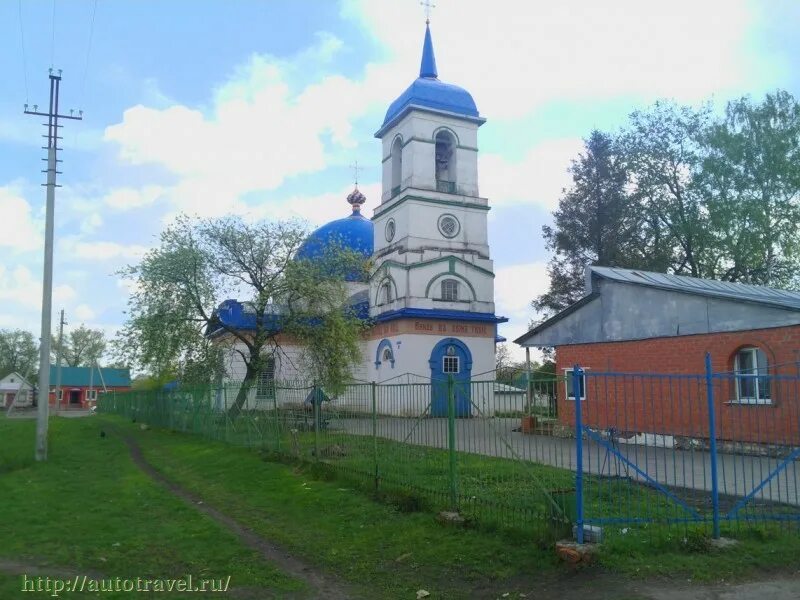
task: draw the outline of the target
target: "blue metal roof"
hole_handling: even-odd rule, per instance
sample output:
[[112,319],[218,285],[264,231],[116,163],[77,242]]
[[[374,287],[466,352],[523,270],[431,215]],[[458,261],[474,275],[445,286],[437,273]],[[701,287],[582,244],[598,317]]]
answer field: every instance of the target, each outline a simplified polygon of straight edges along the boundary
[[[69,367],[61,366],[61,383],[62,387],[87,387],[91,384],[97,388],[102,388],[104,382],[107,387],[130,387],[131,382],[129,369],[109,368]],[[50,384],[54,387],[56,380],[56,365],[50,365]],[[102,377],[98,371],[102,372]]]
[[[608,267],[591,266],[587,268],[587,274],[590,278],[596,276],[604,279],[656,288],[719,298],[760,303],[778,307],[800,310],[800,292],[784,290],[762,286],[698,278],[687,276]],[[591,278],[587,283],[591,287]]]
[[425,78],[437,78],[438,75],[433,47],[429,24],[426,21],[426,29],[423,46],[423,51],[420,69],[420,77]]
[[[225,332],[225,327],[239,331],[255,331],[257,324],[257,315],[251,303],[243,302],[233,299],[229,299],[222,302],[214,312],[205,334],[212,337]],[[363,320],[369,319],[369,307],[368,292],[364,291],[353,295],[347,301],[347,308],[353,316]],[[284,307],[280,305],[270,305],[269,310],[262,316],[262,322],[267,330],[275,332],[280,331],[283,326],[282,311]]]
[[[371,220],[364,217],[355,210],[350,216],[330,222],[311,233],[298,250],[296,257],[302,260],[311,260],[323,256],[328,248],[332,245],[355,252],[363,256],[365,260],[371,258],[374,250],[374,226]],[[345,274],[345,281],[358,281],[364,279],[365,274],[360,272]]]
[[474,119],[483,122],[472,96],[464,89],[455,85],[444,83],[438,80],[438,75],[429,26],[426,25],[426,29],[419,77],[389,106],[380,130],[376,133],[376,137],[380,137],[385,131],[390,126],[412,108],[419,108],[450,113]]

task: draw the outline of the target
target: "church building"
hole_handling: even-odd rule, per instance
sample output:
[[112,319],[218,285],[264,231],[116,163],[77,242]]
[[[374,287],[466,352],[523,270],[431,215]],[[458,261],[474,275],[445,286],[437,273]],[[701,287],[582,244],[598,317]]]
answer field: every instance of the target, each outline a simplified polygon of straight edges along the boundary
[[[494,276],[487,231],[488,200],[478,193],[478,129],[484,122],[471,95],[463,88],[439,80],[430,27],[426,27],[419,75],[389,107],[375,137],[382,141],[382,198],[371,219],[360,214],[365,198],[357,187],[347,198],[353,213],[314,230],[298,251],[298,258],[313,259],[333,240],[371,259],[373,267],[368,282],[353,276],[348,283],[351,303],[363,317],[370,320],[370,328],[362,344],[363,362],[354,372],[354,379],[367,382],[448,380],[491,380],[494,376],[497,324],[507,320],[495,315]],[[243,304],[232,300],[220,305],[217,317],[233,326],[242,318]],[[291,361],[277,358],[272,376],[279,379],[303,378]],[[227,371],[231,380],[237,379],[236,353],[231,352]],[[432,414],[446,412],[446,398],[433,398]],[[458,413],[469,413],[469,398],[459,398]]]

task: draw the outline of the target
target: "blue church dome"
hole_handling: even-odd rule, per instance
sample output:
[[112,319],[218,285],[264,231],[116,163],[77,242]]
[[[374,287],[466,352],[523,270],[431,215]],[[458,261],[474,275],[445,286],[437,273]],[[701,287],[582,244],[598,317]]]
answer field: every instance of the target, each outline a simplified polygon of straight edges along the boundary
[[426,29],[419,77],[390,105],[386,113],[384,121],[377,135],[379,135],[411,106],[427,108],[473,118],[481,119],[474,100],[469,92],[458,86],[441,82],[438,76],[429,25]]
[[[360,208],[366,199],[357,188],[346,198],[354,209],[350,216],[332,221],[320,227],[310,234],[297,251],[296,258],[303,260],[312,260],[324,255],[328,247],[335,246],[352,251],[363,256],[364,260],[370,259],[374,251],[374,227],[372,221],[361,215]],[[364,274],[358,273],[345,274],[346,281],[358,281],[364,278]]]

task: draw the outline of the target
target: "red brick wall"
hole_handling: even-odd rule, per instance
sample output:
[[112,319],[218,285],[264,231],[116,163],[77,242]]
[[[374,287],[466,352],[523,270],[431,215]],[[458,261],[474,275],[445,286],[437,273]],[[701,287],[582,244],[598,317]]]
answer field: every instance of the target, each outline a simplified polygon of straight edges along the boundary
[[[711,352],[714,373],[724,373],[733,371],[735,354],[741,347],[754,346],[763,350],[768,358],[771,373],[778,376],[771,384],[771,405],[746,405],[736,403],[735,377],[731,374],[714,377],[714,402],[718,438],[748,442],[800,444],[800,371],[796,362],[800,359],[800,325],[737,332],[693,335],[632,341],[559,346],[556,350],[558,375],[563,375],[565,369],[577,364],[595,374],[587,377],[587,400],[581,405],[584,423],[604,429],[615,427],[618,431],[636,433],[647,432],[703,438],[708,436],[708,413],[704,362],[706,352]],[[566,399],[565,385],[560,383],[557,396],[560,421],[574,426],[574,401]]]

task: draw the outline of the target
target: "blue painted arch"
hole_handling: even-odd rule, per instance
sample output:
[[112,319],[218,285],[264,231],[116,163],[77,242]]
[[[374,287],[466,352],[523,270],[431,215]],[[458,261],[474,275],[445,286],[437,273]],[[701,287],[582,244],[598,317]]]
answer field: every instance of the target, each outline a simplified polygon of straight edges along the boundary
[[[467,345],[462,341],[456,338],[444,338],[437,343],[432,350],[429,360],[432,384],[431,389],[431,417],[448,417],[448,399],[450,387],[452,381],[455,404],[455,413],[457,417],[471,417],[471,404],[470,387],[472,363],[472,355]],[[448,356],[458,357],[458,373],[444,373],[444,359]]]
[[391,358],[389,360],[391,368],[394,368],[395,360],[395,355],[393,347],[391,341],[387,339],[383,339],[379,344],[377,349],[375,363],[375,367],[379,369],[383,361],[383,355],[384,351],[388,348],[391,354]]

